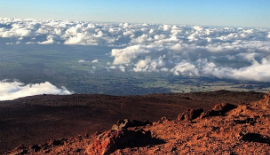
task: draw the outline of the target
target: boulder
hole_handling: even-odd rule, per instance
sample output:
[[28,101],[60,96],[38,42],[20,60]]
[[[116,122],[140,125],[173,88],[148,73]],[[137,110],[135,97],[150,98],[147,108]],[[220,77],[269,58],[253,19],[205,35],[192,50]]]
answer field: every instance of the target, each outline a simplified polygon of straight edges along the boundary
[[86,151],[86,153],[90,154],[107,155],[112,154],[115,150],[119,149],[123,149],[127,147],[127,146],[132,147],[142,145],[153,138],[151,138],[151,133],[150,131],[138,130],[131,130],[122,129],[115,131],[113,130],[107,131],[97,136],[97,138],[94,143],[90,144]]
[[122,120],[118,120],[118,122],[112,126],[112,130],[114,130],[127,129],[129,127],[144,126],[148,124],[150,124],[150,122],[148,121],[143,122],[135,120],[124,119]]
[[190,109],[192,110],[188,110],[188,111],[178,115],[177,120],[193,120],[199,117],[203,111],[203,109]]
[[218,104],[213,107],[212,110],[208,111],[203,113],[201,117],[203,118],[211,116],[220,116],[224,115],[228,112],[238,107],[234,105],[229,103],[220,103],[222,104]]

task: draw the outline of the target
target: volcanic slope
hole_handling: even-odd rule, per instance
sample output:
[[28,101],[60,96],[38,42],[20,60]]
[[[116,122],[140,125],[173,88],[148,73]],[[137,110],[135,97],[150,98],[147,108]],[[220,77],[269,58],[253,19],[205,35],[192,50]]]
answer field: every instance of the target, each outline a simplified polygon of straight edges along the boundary
[[[166,153],[163,151],[179,152],[185,144],[191,151],[197,151],[192,149],[194,136],[200,135],[197,130],[201,131],[202,137],[197,138],[215,142],[215,138],[209,138],[214,130],[220,133],[230,129],[219,127],[219,122],[225,122],[223,115],[218,117],[212,117],[198,118],[187,121],[189,116],[183,116],[183,121],[177,115],[190,109],[197,109],[202,108],[209,111],[216,103],[230,103],[233,105],[242,105],[252,103],[256,101],[262,100],[265,94],[252,92],[241,92],[215,91],[217,92],[178,94],[159,94],[139,96],[118,96],[75,94],[66,96],[54,95],[45,95],[35,96],[9,101],[4,101],[0,102],[0,121],[1,125],[0,142],[0,153],[8,152],[19,145],[12,153],[18,153],[41,154],[46,153],[53,154],[58,153],[63,154],[67,153],[76,154],[84,154],[91,151],[91,144],[102,144],[102,137],[98,143],[94,137],[100,135],[101,131],[112,132],[117,135],[118,134],[129,135],[129,130],[110,131],[111,126],[120,119],[126,118],[132,120],[147,121],[159,121],[142,127],[136,127],[131,131],[133,135],[145,135],[149,142],[140,146],[135,145],[127,146],[119,149],[115,143],[111,153],[117,154],[121,152],[125,154],[135,153],[136,154],[153,153],[150,151],[162,151],[159,153]],[[238,115],[240,123],[235,122],[235,126],[246,125],[244,117],[255,119],[256,124],[262,118],[268,118],[268,116],[261,115],[250,117],[245,115]],[[262,136],[264,146],[268,144],[267,138],[263,138],[264,133],[258,133],[258,137]],[[240,132],[240,138],[250,132]],[[231,116],[229,120],[233,121],[238,116]],[[174,148],[170,148],[172,144],[178,144]],[[191,132],[183,134],[186,130]],[[253,113],[261,112],[265,112],[261,110]],[[95,136],[88,136],[93,134],[96,132]],[[257,134],[255,131],[250,134]],[[180,138],[175,136],[183,135]],[[248,145],[250,141],[245,141]],[[162,116],[163,120],[159,120]],[[210,132],[205,136],[206,132]],[[202,144],[198,140],[198,144]],[[207,145],[203,148],[208,148]],[[149,138],[149,132],[151,133]],[[202,149],[201,151],[207,151]]]
[[132,154],[222,154],[226,155],[237,154],[255,154],[266,155],[270,154],[270,111],[269,92],[262,101],[250,103],[242,103],[237,106],[231,104],[225,103],[218,104],[210,110],[194,109],[190,110],[178,115],[178,118],[174,120],[163,118],[153,124],[140,127],[124,128],[115,131],[110,130],[95,136],[93,142],[88,145],[84,153],[89,154],[114,154],[116,155],[121,154],[125,155]]

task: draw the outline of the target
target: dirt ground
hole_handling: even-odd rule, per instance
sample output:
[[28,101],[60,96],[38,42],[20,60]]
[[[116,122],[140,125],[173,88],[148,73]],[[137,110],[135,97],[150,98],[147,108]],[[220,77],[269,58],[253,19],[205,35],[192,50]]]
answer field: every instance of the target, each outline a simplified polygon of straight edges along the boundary
[[151,122],[160,120],[161,117],[165,116],[169,119],[176,119],[179,114],[190,109],[197,109],[202,108],[209,111],[215,105],[221,103],[230,103],[234,105],[241,103],[249,103],[263,99],[264,93],[245,92],[214,91],[216,92],[208,92],[181,94],[158,94],[138,96],[117,96],[86,94],[76,94],[63,96],[59,95],[42,95],[23,98],[11,101],[4,101],[0,102],[0,154],[9,151],[22,144],[26,147],[35,146],[35,144],[43,144],[47,142],[55,140],[72,141],[72,138],[80,136],[91,135],[99,131],[103,132],[110,129],[117,120],[126,118],[132,120],[146,121],[147,120]]

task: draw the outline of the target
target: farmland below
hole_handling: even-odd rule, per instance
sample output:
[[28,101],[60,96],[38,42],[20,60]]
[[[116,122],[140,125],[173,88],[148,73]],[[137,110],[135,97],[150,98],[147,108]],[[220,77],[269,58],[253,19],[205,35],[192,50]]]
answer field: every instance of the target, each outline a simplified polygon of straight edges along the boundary
[[113,59],[110,55],[112,48],[108,47],[94,46],[78,46],[56,45],[8,45],[2,44],[0,52],[0,80],[8,79],[9,80],[18,80],[26,84],[37,83],[48,81],[58,87],[63,86],[75,93],[90,93],[116,95],[137,95],[157,93],[182,93],[208,91],[222,90],[243,91],[250,91],[265,92],[270,91],[270,83],[264,82],[241,81],[226,79],[220,79],[212,77],[191,77],[177,76],[169,72],[138,72],[132,71],[132,67],[126,66],[124,70],[117,68],[112,65]]

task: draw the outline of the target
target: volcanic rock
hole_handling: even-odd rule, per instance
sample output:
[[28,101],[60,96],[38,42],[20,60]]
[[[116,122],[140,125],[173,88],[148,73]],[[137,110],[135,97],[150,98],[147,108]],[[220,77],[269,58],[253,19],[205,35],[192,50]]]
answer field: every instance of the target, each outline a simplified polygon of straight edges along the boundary
[[204,112],[204,115],[203,113],[201,117],[203,117],[201,118],[212,116],[218,116],[223,115],[229,111],[234,109],[238,106],[232,105],[234,104],[224,103],[220,103],[222,104],[218,104],[213,107],[212,110]]
[[192,110],[188,110],[188,111],[178,115],[177,120],[193,120],[200,116],[202,114],[203,110],[204,109],[190,109]]
[[162,143],[163,141],[151,137],[151,132],[149,131],[144,131],[143,129],[137,130],[131,130],[122,129],[115,131],[111,130],[98,135],[96,140],[94,143],[90,144],[86,151],[88,154],[107,155],[108,155],[114,152],[115,150],[120,149],[124,149],[127,147],[141,147],[152,144]]
[[122,120],[118,120],[118,122],[112,126],[112,130],[114,130],[127,129],[129,127],[144,126],[148,124],[150,124],[150,122],[148,121],[143,122],[141,121],[133,120],[126,119]]

